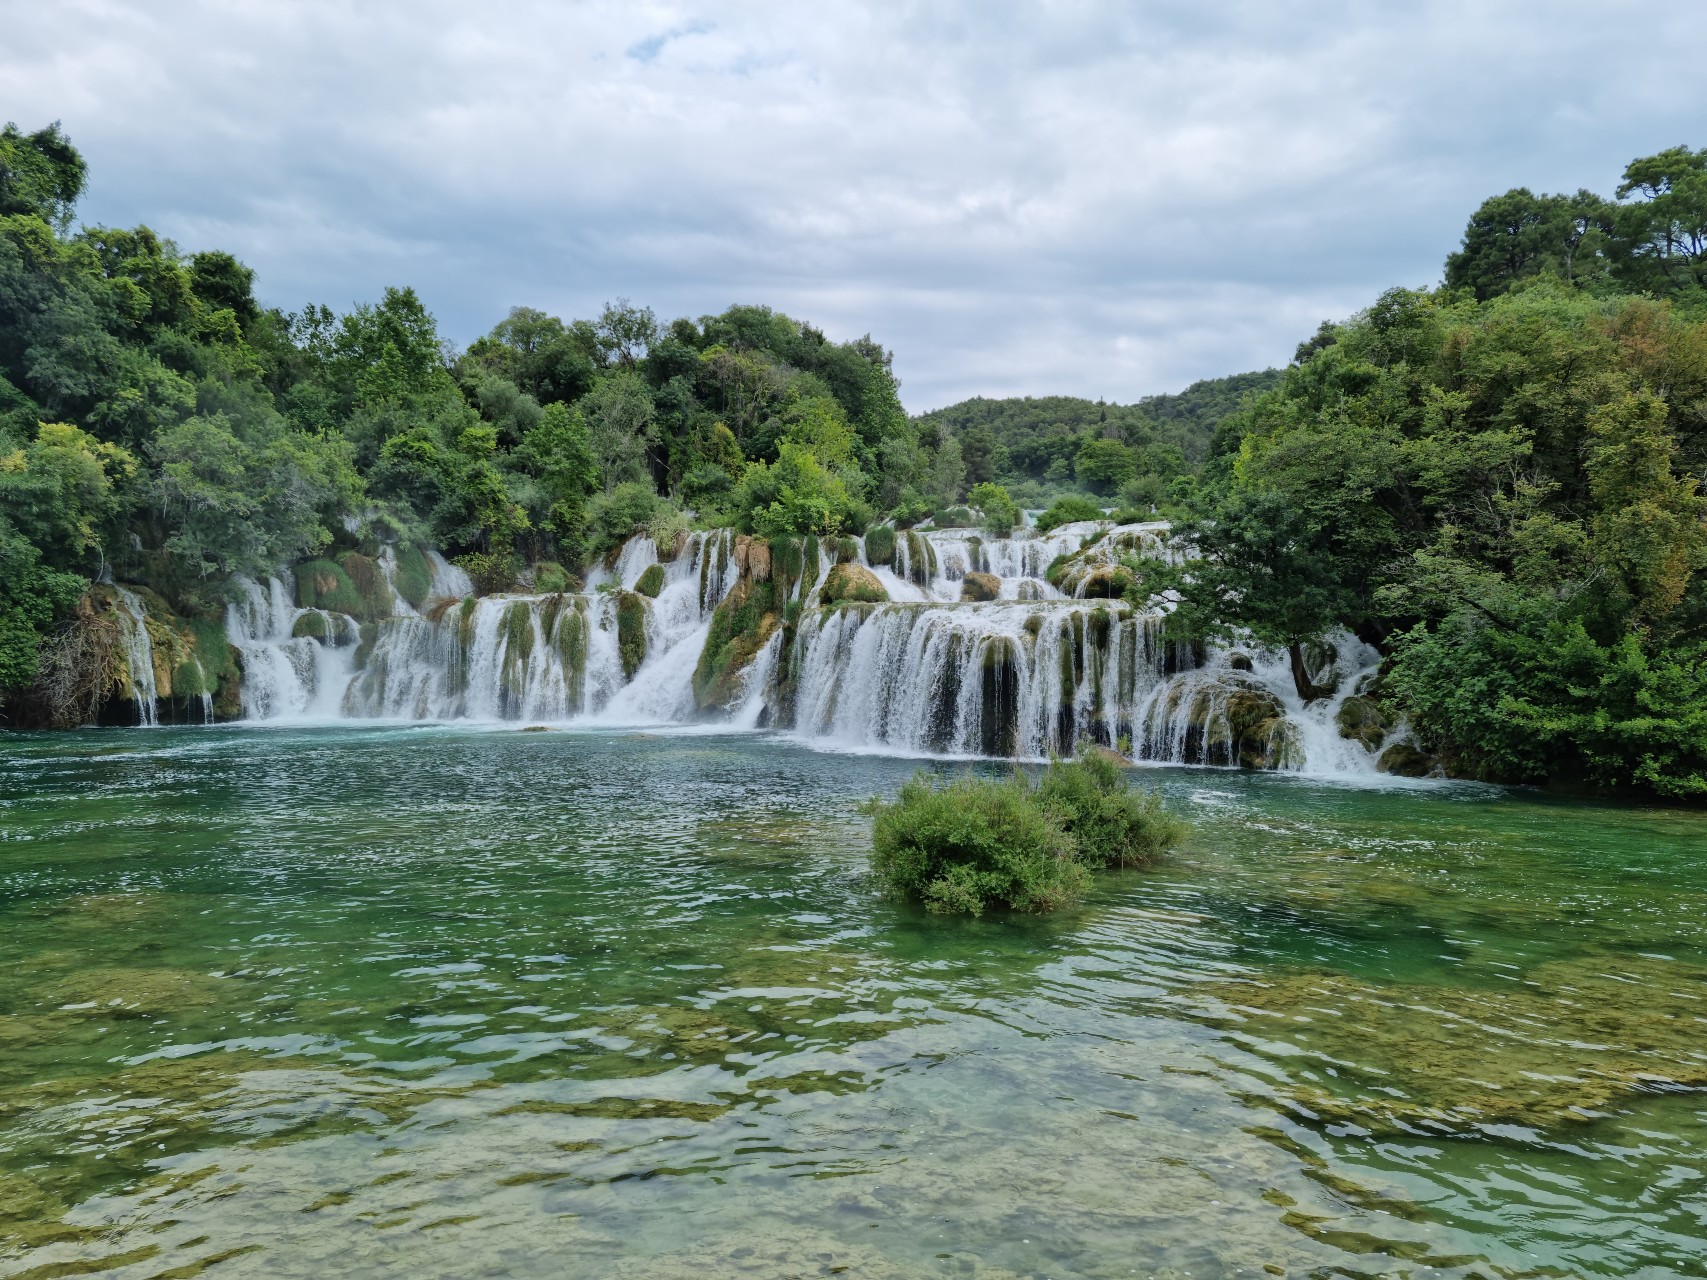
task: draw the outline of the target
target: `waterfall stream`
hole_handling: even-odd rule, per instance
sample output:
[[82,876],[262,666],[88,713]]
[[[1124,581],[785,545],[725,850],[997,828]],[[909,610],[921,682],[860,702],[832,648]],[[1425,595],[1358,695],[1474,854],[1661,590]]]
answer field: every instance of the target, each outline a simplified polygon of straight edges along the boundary
[[[1164,610],[1137,608],[1089,587],[1131,550],[1165,554],[1165,525],[1109,526],[1089,521],[1033,537],[987,538],[966,530],[899,531],[887,564],[871,564],[864,539],[839,548],[887,587],[891,603],[821,608],[817,598],[837,557],[834,541],[811,545],[784,582],[788,621],[754,642],[745,668],[731,671],[729,704],[706,713],[696,700],[694,680],[719,607],[741,579],[745,542],[728,531],[687,533],[663,554],[648,536],[632,537],[574,593],[475,596],[466,573],[431,553],[432,590],[418,609],[396,592],[397,554],[386,547],[373,559],[392,600],[391,615],[361,627],[349,615],[298,606],[283,579],[236,579],[225,627],[241,658],[243,716],[257,721],[338,719],[476,720],[632,726],[720,722],[736,728],[770,727],[828,747],[913,754],[1044,759],[1094,742],[1149,761],[1367,773],[1381,746],[1341,734],[1340,709],[1374,680],[1380,654],[1339,632],[1315,659],[1318,678],[1334,695],[1306,704],[1298,697],[1284,653],[1186,645],[1167,639]],[[140,717],[150,723],[152,668],[140,599],[120,589]],[[975,572],[998,580],[994,599],[962,602],[964,579]],[[1060,557],[1071,557],[1055,586],[1046,577]]]

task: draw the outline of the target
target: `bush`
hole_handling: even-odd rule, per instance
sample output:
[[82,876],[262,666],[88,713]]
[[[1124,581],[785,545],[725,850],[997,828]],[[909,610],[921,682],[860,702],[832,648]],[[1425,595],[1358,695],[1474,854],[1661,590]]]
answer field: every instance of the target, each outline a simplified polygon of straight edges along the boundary
[[514,555],[506,551],[483,552],[459,556],[454,562],[468,574],[473,584],[477,595],[483,596],[508,592],[514,587],[516,578]]
[[1066,496],[1056,500],[1036,521],[1037,531],[1046,533],[1061,525],[1074,522],[1103,519],[1104,513],[1101,506],[1090,498],[1078,496]]
[[569,591],[573,587],[572,577],[561,564],[551,561],[541,561],[534,566],[533,579],[533,590],[540,594],[557,594]]
[[981,914],[990,904],[1039,913],[1070,904],[1082,895],[1090,868],[1147,865],[1184,836],[1185,824],[1165,811],[1157,795],[1131,790],[1121,765],[1091,747],[1072,762],[1052,762],[1037,787],[1019,774],[1005,781],[965,778],[938,788],[924,773],[905,784],[895,802],[874,802],[873,869],[892,891],[921,900],[932,912]]
[[1129,867],[1150,864],[1185,835],[1185,823],[1166,812],[1157,793],[1131,790],[1123,766],[1094,747],[1083,750],[1074,762],[1052,762],[1037,788],[1038,801],[1057,816],[1064,830],[1074,838],[1080,860],[1093,867]]
[[618,546],[636,533],[645,532],[659,512],[660,500],[649,484],[638,482],[625,482],[609,491],[595,495],[589,502],[588,513],[592,536],[597,551],[603,552]]
[[998,484],[985,482],[974,487],[970,495],[970,503],[981,513],[983,526],[992,536],[1007,537],[1019,519],[1019,509],[1006,488]]
[[865,547],[867,560],[872,566],[888,565],[893,562],[895,547],[895,529],[888,525],[874,525],[865,532]]
[[1040,806],[1023,777],[1002,781],[966,778],[939,789],[922,773],[904,785],[896,802],[875,805],[872,868],[892,890],[921,900],[931,912],[980,914],[991,904],[1022,911],[1050,911],[1080,899],[1087,880],[1086,868],[1076,859],[1074,843],[1054,814]]

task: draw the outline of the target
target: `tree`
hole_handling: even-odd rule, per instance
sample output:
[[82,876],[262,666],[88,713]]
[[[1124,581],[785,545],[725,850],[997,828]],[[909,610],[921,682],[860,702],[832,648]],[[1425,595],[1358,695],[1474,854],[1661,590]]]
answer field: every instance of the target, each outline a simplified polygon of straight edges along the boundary
[[1636,194],[1642,198],[1619,209],[1619,246],[1625,256],[1619,269],[1631,284],[1658,294],[1683,293],[1698,297],[1707,289],[1707,148],[1695,151],[1679,146],[1631,162],[1616,193],[1621,200]]
[[562,560],[577,564],[584,556],[588,500],[597,487],[599,475],[585,422],[579,412],[559,403],[546,406],[535,426],[527,434],[515,456],[528,473],[539,480],[546,502],[536,521],[557,538]]
[[10,121],[0,131],[0,215],[21,214],[37,216],[61,233],[69,227],[86,179],[86,162],[62,132],[58,121],[26,136]]
[[576,406],[583,416],[588,428],[593,455],[598,467],[602,488],[613,488],[618,484],[649,479],[646,463],[648,446],[655,441],[653,399],[642,379],[633,372],[623,371],[604,376]]
[[1019,520],[1019,510],[1004,486],[987,482],[975,485],[969,496],[970,504],[982,514],[984,528],[995,537],[1007,537]]
[[1087,440],[1078,450],[1074,464],[1075,473],[1080,482],[1100,494],[1116,493],[1122,485],[1136,476],[1138,468],[1132,452],[1117,440],[1102,438]]
[[1447,257],[1445,279],[1449,287],[1471,289],[1481,301],[1503,292],[1515,282],[1550,270],[1567,281],[1593,280],[1606,271],[1605,255],[1616,211],[1607,201],[1583,189],[1573,196],[1557,195],[1536,196],[1526,188],[1516,188],[1485,201],[1470,218],[1460,250]]
[[618,298],[615,303],[606,303],[595,330],[607,359],[626,371],[632,371],[646,354],[657,335],[656,317],[650,308],[635,308],[627,298]]

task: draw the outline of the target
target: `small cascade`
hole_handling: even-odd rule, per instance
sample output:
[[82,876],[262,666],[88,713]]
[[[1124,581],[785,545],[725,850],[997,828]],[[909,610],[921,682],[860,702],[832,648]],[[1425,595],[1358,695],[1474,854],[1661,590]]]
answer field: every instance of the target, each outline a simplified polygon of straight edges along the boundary
[[332,719],[341,714],[343,694],[353,669],[353,648],[360,636],[356,622],[346,614],[296,607],[284,582],[273,576],[264,585],[244,576],[232,579],[236,598],[227,607],[226,622],[228,638],[241,654],[243,671],[241,698],[245,718],[260,720],[287,719]]
[[119,617],[132,696],[140,725],[150,727],[158,725],[158,689],[152,642],[146,623],[146,609],[141,599],[128,589],[115,585],[113,589],[120,608],[116,611]]

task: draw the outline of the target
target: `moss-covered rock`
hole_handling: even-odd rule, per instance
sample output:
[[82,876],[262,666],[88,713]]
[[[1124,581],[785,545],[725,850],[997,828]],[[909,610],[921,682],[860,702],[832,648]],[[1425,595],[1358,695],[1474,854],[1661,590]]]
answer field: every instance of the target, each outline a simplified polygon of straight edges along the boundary
[[1396,742],[1382,751],[1376,763],[1378,771],[1398,776],[1413,777],[1425,777],[1434,771],[1435,761],[1411,742]]
[[1336,715],[1336,723],[1341,736],[1357,741],[1370,751],[1378,748],[1392,727],[1381,706],[1372,699],[1358,694],[1345,698]]
[[860,551],[860,541],[852,537],[845,536],[836,540],[834,547],[834,554],[836,563],[846,563],[859,560]]
[[343,567],[329,560],[312,560],[296,565],[294,572],[297,588],[297,605],[310,609],[324,609],[356,615],[364,610],[364,601]]
[[644,662],[647,654],[647,621],[649,609],[645,598],[632,592],[621,592],[618,597],[616,609],[617,619],[618,648],[625,677],[631,678]]
[[394,615],[395,609],[394,595],[377,560],[371,557],[352,551],[342,553],[336,557],[336,563],[342,568],[360,599],[360,608],[353,610],[342,610],[364,621],[374,621]]
[[433,576],[431,562],[422,548],[412,543],[404,543],[395,548],[396,563],[393,580],[396,591],[407,603],[418,610],[425,604],[431,591]]
[[882,603],[888,601],[888,593],[872,571],[857,563],[849,562],[833,566],[826,578],[819,597],[824,605],[832,605],[846,602],[861,603]]
[[979,572],[968,572],[962,580],[961,600],[969,602],[983,602],[996,600],[1000,597],[1001,581],[996,575]]
[[738,573],[756,583],[769,582],[772,570],[770,546],[765,540],[747,535],[740,535],[735,539],[734,556]]
[[649,598],[656,599],[664,587],[666,579],[663,565],[655,563],[642,572],[635,585],[634,591]]
[[1259,770],[1282,768],[1295,763],[1298,749],[1293,728],[1287,720],[1284,709],[1274,696],[1264,691],[1242,688],[1231,692],[1226,701],[1226,718],[1229,735],[1228,747],[1232,758],[1229,762],[1248,769]]
[[307,611],[298,616],[292,628],[292,638],[302,638],[325,639],[330,631],[325,613],[317,611]]
[[742,577],[714,613],[709,632],[696,669],[693,682],[696,705],[703,711],[729,706],[740,692],[742,674],[781,623],[774,584]]
[[867,530],[864,538],[866,558],[871,566],[891,566],[894,560],[896,531],[891,525],[876,525]]
[[1134,582],[1132,574],[1122,566],[1107,564],[1097,564],[1084,573],[1074,591],[1076,595],[1090,599],[1122,599]]

